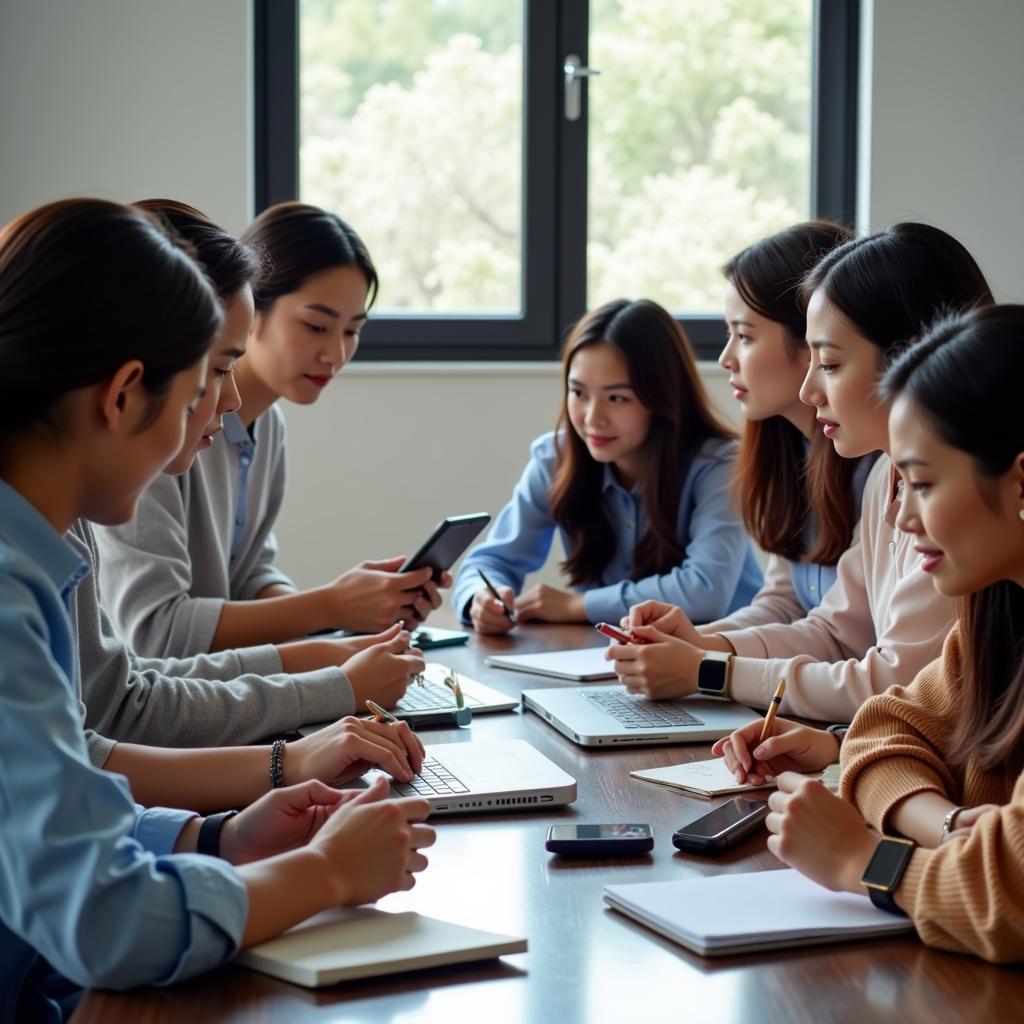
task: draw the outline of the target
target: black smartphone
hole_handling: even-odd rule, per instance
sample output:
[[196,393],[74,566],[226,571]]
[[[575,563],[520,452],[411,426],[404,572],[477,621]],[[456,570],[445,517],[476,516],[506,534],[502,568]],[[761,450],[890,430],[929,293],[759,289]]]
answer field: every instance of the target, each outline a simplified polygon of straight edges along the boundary
[[545,847],[549,852],[576,857],[587,856],[608,856],[631,855],[650,852],[654,846],[653,832],[650,825],[639,823],[623,824],[577,825],[553,825],[548,830]]
[[412,646],[425,650],[457,645],[467,643],[469,639],[468,632],[432,627],[419,627],[412,632]]
[[433,569],[433,579],[439,578],[441,573],[449,569],[479,534],[490,519],[490,514],[478,513],[447,518],[440,523],[419,550],[400,567],[399,572],[406,572],[429,566]]
[[738,797],[718,807],[683,826],[672,834],[673,846],[685,851],[712,854],[720,853],[735,845],[760,827],[769,812],[767,801]]

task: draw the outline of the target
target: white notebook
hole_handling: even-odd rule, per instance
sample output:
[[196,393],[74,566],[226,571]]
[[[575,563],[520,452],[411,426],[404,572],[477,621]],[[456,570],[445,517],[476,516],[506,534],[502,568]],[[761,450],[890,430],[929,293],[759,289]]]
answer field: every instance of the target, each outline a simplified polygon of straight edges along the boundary
[[584,649],[516,655],[490,655],[486,661],[491,666],[545,676],[581,681],[590,681],[615,678],[613,663],[605,659],[606,647],[593,647]]
[[604,899],[608,905],[666,937],[705,957],[795,946],[830,943],[913,931],[912,921],[876,908],[866,896],[828,891],[794,870],[784,870],[738,874],[722,874],[687,880],[605,886]]
[[413,912],[390,913],[366,907],[348,910],[336,910],[317,915],[276,938],[242,951],[236,958],[236,963],[299,985],[317,987],[357,979],[492,958],[527,951],[526,938],[483,931],[423,916]]
[[709,798],[725,794],[739,793],[749,790],[775,788],[775,782],[765,783],[759,786],[738,783],[722,757],[657,768],[629,772],[632,777],[680,790],[688,794]]

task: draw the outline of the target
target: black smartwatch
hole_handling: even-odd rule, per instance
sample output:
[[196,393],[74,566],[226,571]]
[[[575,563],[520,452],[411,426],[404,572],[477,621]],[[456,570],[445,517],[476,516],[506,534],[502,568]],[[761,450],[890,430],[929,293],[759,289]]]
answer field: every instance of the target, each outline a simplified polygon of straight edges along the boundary
[[722,698],[728,697],[731,668],[732,654],[719,651],[707,651],[698,668],[697,685],[698,692],[704,695]]
[[196,852],[205,855],[219,857],[220,841],[221,832],[226,821],[238,813],[236,809],[206,816],[201,826],[198,834]]
[[867,887],[869,898],[879,908],[900,916],[908,916],[894,901],[893,893],[900,883],[917,844],[908,839],[892,837],[882,837],[875,850],[860,881]]

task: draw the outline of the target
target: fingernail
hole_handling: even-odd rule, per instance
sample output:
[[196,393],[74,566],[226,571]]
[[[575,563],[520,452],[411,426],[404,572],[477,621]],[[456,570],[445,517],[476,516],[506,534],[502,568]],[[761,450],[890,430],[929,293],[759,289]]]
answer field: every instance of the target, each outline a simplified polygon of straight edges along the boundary
[[763,757],[764,753],[764,746],[759,746],[751,752],[755,758],[759,758]]
[[772,774],[766,774],[764,777],[765,781],[772,782],[776,781],[776,776]]

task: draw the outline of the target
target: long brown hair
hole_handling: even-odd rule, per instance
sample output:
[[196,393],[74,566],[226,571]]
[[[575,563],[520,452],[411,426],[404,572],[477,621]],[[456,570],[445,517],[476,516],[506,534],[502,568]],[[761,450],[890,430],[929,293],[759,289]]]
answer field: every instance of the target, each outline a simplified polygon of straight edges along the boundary
[[[1024,375],[1024,305],[986,307],[940,321],[894,363],[881,385],[886,396],[907,395],[942,441],[972,456],[982,496],[991,493],[991,482],[1008,471],[1024,450],[1024,422],[1014,401],[1005,399],[1006,381],[1019,381]],[[946,756],[948,764],[962,768],[972,761],[987,772],[1002,767],[1010,778],[1024,771],[1024,590],[1014,581],[1004,579],[958,601],[962,660],[963,691],[957,720]]]
[[[851,481],[858,462],[841,458],[819,429],[811,440],[811,458],[806,457],[804,435],[782,415],[745,423],[734,478],[735,495],[747,530],[763,550],[797,562],[807,556],[814,563],[833,565],[850,545],[859,510],[853,506]],[[853,237],[847,229],[829,221],[815,220],[790,227],[760,241],[737,254],[724,265],[723,272],[747,306],[760,315],[784,327],[793,361],[806,345],[806,306],[798,289],[803,276],[828,251]],[[832,462],[828,480],[835,478],[843,484],[839,489],[823,484],[816,473],[806,476],[806,467]],[[813,549],[808,555],[806,527],[812,517],[817,527]]]
[[675,534],[682,477],[689,460],[706,439],[736,436],[713,413],[698,374],[695,357],[683,329],[669,313],[652,301],[619,299],[585,315],[570,331],[562,350],[562,372],[565,394],[555,433],[557,461],[549,496],[552,517],[569,537],[568,552],[562,567],[574,586],[596,585],[615,551],[616,537],[600,497],[605,468],[589,456],[586,446],[571,425],[568,412],[568,377],[574,355],[586,346],[608,344],[623,356],[638,400],[651,414],[650,431],[640,454],[642,495],[650,526],[634,551],[632,579],[639,579],[668,570],[682,559],[683,548]]

